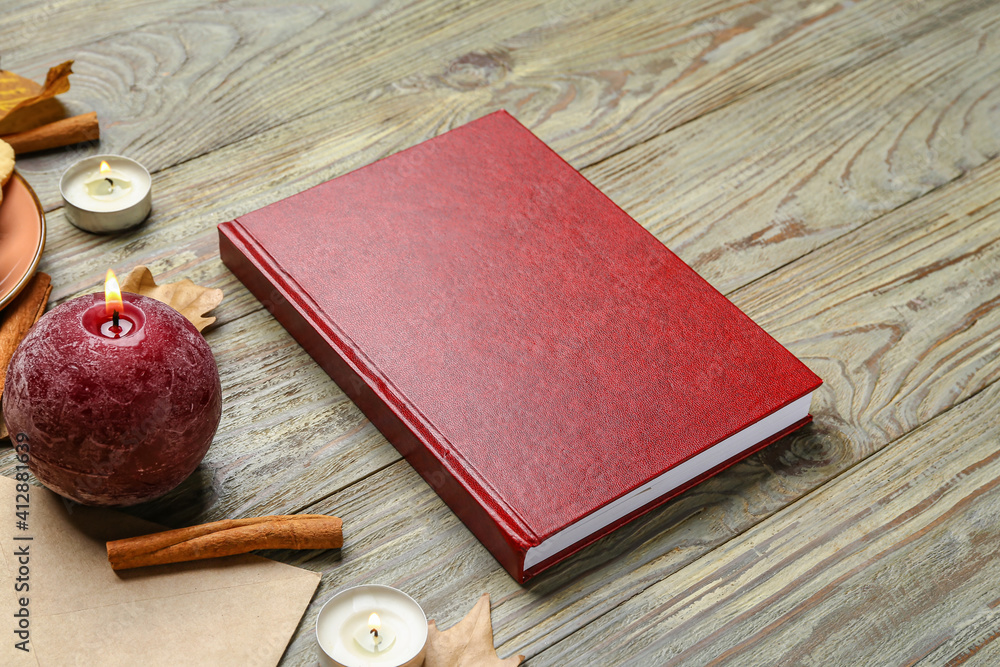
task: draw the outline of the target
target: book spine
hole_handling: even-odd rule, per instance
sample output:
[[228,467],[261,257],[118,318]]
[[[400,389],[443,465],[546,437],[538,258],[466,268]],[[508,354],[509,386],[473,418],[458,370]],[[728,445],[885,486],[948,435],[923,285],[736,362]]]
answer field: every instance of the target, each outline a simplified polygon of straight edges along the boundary
[[236,220],[218,225],[222,261],[340,387],[377,428],[487,548],[516,581],[525,582],[523,567],[525,553],[531,544],[525,537],[518,534],[516,523],[504,516],[502,503],[485,493],[482,500],[469,489],[469,481],[456,468],[462,464],[454,460],[455,467],[440,459],[422,439],[368,383],[355,368],[360,359],[347,359],[337,349],[346,347],[343,342],[331,340],[320,318],[324,316],[280,280],[283,273],[267,253],[260,249]]

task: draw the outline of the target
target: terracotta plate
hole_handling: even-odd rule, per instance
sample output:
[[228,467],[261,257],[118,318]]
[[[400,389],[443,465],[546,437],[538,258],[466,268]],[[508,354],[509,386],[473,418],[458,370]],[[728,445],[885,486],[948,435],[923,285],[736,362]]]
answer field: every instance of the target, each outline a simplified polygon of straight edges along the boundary
[[10,302],[27,283],[34,273],[43,250],[46,233],[43,209],[34,192],[24,179],[15,171],[12,177],[3,188],[3,198],[0,202],[0,309]]

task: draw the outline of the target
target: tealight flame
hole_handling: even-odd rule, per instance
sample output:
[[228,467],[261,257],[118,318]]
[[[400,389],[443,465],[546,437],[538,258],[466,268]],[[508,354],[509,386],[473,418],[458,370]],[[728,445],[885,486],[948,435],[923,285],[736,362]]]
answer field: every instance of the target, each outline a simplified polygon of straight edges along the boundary
[[120,287],[113,270],[109,269],[106,275],[105,289],[106,315],[111,318],[115,313],[121,314],[124,310]]
[[368,623],[370,631],[378,632],[381,628],[381,624],[380,619],[377,613],[372,613],[369,618]]
[[102,176],[104,176],[111,173],[112,170],[106,161],[101,161],[100,165],[99,170]]

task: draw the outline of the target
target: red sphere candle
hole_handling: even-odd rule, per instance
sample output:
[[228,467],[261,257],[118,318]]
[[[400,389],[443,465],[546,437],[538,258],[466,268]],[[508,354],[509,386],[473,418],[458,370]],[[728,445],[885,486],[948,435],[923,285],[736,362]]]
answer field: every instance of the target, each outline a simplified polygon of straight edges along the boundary
[[156,300],[131,293],[114,295],[117,286],[110,271],[107,293],[87,295],[62,304],[40,319],[18,347],[10,362],[3,397],[3,415],[11,435],[28,444],[29,468],[44,485],[66,497],[90,505],[129,505],[156,498],[177,486],[198,467],[212,440],[221,417],[221,387],[217,368],[210,348],[195,327],[174,309]]

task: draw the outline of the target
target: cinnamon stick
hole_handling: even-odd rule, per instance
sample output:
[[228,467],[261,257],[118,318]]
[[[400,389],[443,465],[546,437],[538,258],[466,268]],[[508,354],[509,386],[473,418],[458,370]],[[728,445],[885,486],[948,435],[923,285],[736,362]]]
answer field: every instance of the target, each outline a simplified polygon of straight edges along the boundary
[[[14,299],[0,313],[0,396],[3,392],[7,369],[14,352],[31,327],[44,313],[51,291],[51,280],[48,274],[38,272]],[[0,439],[7,437],[8,432],[0,416]]]
[[147,566],[198,560],[245,553],[259,549],[323,549],[340,548],[343,543],[341,518],[321,515],[288,515],[230,520],[226,520],[137,537],[107,542],[108,559],[114,571]]
[[100,135],[98,119],[95,111],[85,114],[59,120],[35,128],[12,134],[5,135],[0,138],[12,146],[16,155],[37,151],[60,147],[82,142],[98,139]]

